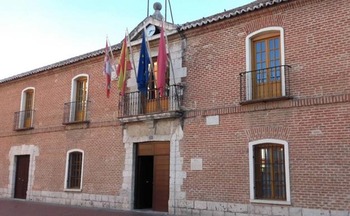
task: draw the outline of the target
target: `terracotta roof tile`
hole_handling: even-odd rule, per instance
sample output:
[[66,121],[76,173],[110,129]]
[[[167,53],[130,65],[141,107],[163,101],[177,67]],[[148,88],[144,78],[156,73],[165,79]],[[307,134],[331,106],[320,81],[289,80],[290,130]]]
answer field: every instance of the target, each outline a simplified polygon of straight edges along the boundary
[[190,22],[184,24],[180,26],[179,30],[182,31],[201,26],[205,25],[225,19],[229,18],[246,13],[251,12],[267,7],[284,2],[291,1],[289,0],[258,0],[243,6],[230,10],[220,13],[207,17]]
[[[16,75],[0,80],[0,84],[21,78],[25,77],[42,72],[52,69],[53,69],[68,65],[87,59],[101,55],[105,54],[105,48],[98,50],[81,55],[64,60],[59,62],[42,67],[26,72]],[[121,49],[121,44],[119,44],[111,46],[111,48],[113,51]]]

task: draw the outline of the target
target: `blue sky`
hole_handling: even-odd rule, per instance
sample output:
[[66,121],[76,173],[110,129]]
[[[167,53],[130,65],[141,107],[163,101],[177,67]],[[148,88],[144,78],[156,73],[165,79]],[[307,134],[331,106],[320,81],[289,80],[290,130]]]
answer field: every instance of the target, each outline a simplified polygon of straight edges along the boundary
[[[107,34],[112,45],[118,43],[123,39],[126,27],[131,32],[147,15],[147,0],[10,0],[0,0],[0,24],[1,28],[0,39],[0,46],[1,50],[0,55],[0,79],[28,71],[92,51],[104,48]],[[171,5],[175,24],[181,24],[227,10],[252,2],[254,0],[171,0]],[[153,4],[157,0],[149,0],[150,4],[150,14],[154,13]],[[159,0],[163,5],[162,13],[164,16],[164,0]],[[169,11],[168,13],[168,21],[171,21]]]

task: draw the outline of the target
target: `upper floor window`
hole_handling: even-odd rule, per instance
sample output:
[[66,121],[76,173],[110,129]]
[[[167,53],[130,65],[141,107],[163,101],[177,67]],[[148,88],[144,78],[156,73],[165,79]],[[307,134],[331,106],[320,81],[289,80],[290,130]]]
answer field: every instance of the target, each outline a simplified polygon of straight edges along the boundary
[[249,34],[246,39],[246,72],[240,74],[241,76],[241,101],[254,100],[262,100],[281,97],[288,96],[289,92],[286,84],[289,66],[285,66],[284,47],[284,30],[280,27],[268,27]]
[[252,75],[253,99],[282,96],[281,87],[281,63],[280,58],[281,54],[280,45],[280,37],[279,32],[275,33],[265,34],[261,37],[253,38],[252,63],[252,71],[255,71]]
[[[157,57],[153,58],[153,73],[150,73],[150,76],[148,86],[148,96],[147,94],[148,99],[154,99],[160,96],[157,88],[157,80],[158,70]],[[168,91],[170,79],[169,72],[169,67],[167,67],[165,79],[165,84],[166,86],[165,91],[165,95],[168,95]]]
[[250,179],[251,201],[256,202],[266,202],[286,204],[290,203],[289,174],[289,161],[288,146],[287,142],[280,140],[275,140],[272,139],[268,140],[262,140],[251,142],[249,145]]
[[29,129],[33,128],[33,124],[34,104],[34,88],[27,88],[22,91],[21,100],[20,111],[15,113],[15,129],[18,130],[25,129]]
[[64,123],[80,122],[84,122],[89,120],[87,118],[88,98],[88,76],[86,75],[78,75],[72,79],[71,100],[71,101],[65,104],[65,116]]
[[66,171],[65,185],[65,189],[81,190],[82,186],[83,165],[84,156],[83,151],[79,150],[72,150],[67,152]]
[[147,90],[147,98],[143,100],[145,101],[143,103],[144,109],[144,113],[152,113],[162,111],[168,111],[169,107],[169,102],[168,98],[169,94],[169,70],[168,66],[166,70],[165,81],[165,86],[164,95],[162,98],[160,95],[159,88],[158,90],[157,84],[158,66],[157,62],[157,58],[153,58],[153,71],[150,75]]

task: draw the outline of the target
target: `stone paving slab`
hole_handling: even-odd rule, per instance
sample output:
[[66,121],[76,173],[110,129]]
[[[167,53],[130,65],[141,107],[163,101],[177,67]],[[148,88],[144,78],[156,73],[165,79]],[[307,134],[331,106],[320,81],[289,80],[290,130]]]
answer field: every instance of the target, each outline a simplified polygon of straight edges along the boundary
[[169,214],[163,213],[147,211],[148,212],[138,211],[124,211],[108,209],[96,208],[92,208],[71,206],[43,203],[29,201],[25,200],[9,199],[0,199],[0,216],[164,216]]

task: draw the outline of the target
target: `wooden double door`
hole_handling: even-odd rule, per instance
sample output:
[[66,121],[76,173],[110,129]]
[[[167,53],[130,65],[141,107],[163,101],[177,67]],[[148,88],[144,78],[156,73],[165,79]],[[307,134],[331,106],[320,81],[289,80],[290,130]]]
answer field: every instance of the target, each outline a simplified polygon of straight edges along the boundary
[[170,160],[170,142],[148,142],[146,143],[137,144],[136,152],[135,187],[135,201],[134,205],[135,209],[151,209],[156,211],[168,212],[169,188],[169,184],[170,176],[169,172]]
[[20,156],[16,156],[16,166],[15,185],[14,198],[25,199],[26,199],[27,195],[28,184],[29,168],[30,159],[30,155],[18,155]]

